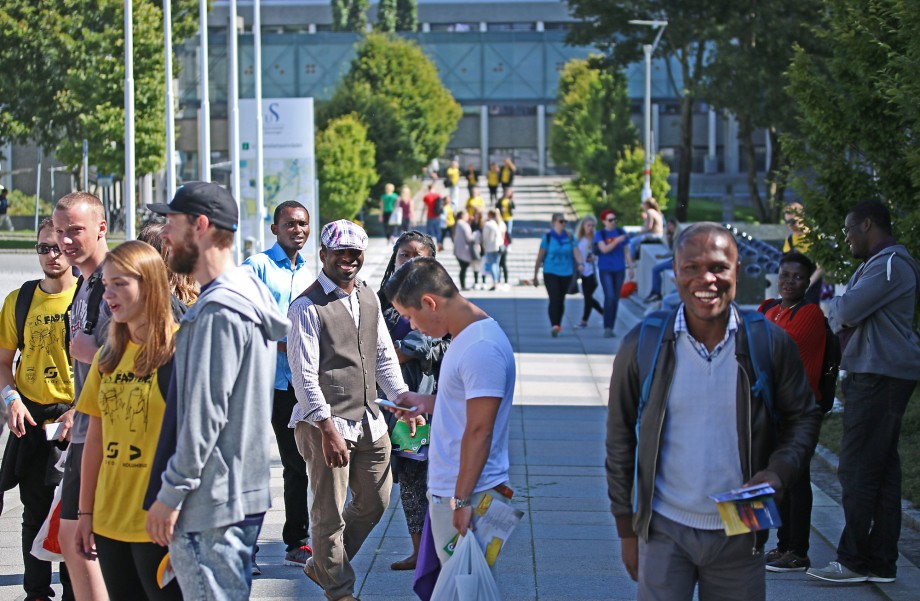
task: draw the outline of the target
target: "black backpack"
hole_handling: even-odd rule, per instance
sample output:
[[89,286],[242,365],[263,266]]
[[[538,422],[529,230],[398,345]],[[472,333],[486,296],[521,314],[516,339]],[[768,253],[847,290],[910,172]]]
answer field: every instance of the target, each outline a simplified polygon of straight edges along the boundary
[[[824,320],[826,340],[818,388],[821,393],[821,398],[818,405],[825,414],[831,410],[835,398],[842,354],[842,350],[838,336],[832,331],[825,316]],[[781,299],[774,299],[773,301],[765,305],[762,310],[764,312],[781,303]],[[791,310],[789,319],[793,319],[796,312],[803,305],[799,305]]]
[[444,197],[438,197],[434,204],[433,213],[437,216],[441,216],[443,213],[444,201]]

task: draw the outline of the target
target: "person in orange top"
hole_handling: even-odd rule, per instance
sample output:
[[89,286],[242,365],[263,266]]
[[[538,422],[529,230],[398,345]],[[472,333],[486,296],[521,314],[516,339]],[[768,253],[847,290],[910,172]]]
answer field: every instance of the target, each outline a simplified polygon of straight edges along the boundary
[[[816,268],[815,264],[800,252],[791,252],[784,255],[780,262],[778,284],[781,299],[767,299],[759,308],[766,318],[785,330],[797,344],[809,384],[819,405],[821,401],[820,381],[826,341],[825,317],[819,306],[806,300],[810,279]],[[810,524],[813,501],[809,467],[807,462],[799,480],[789,487],[780,503],[780,513],[782,525],[777,532],[777,547],[765,554],[766,570],[773,572],[806,571],[811,565],[808,557]]]

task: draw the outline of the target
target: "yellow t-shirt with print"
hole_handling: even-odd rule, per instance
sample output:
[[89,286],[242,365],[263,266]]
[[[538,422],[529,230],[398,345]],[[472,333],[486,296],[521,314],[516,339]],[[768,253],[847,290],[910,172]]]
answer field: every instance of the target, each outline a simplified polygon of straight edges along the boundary
[[[39,404],[72,403],[74,399],[72,368],[65,347],[66,343],[65,314],[72,301],[76,289],[76,285],[63,292],[52,294],[43,292],[40,286],[36,288],[27,316],[24,331],[25,343],[15,375],[15,385],[21,395]],[[10,350],[18,349],[18,336],[15,317],[15,308],[20,290],[15,290],[7,296],[0,311],[0,347]]]
[[[783,253],[787,253],[793,250],[793,246],[796,251],[805,254],[808,250],[811,244],[805,239],[807,235],[803,233],[801,234],[792,234],[784,239]],[[792,245],[790,245],[790,236],[792,240]]]
[[454,226],[456,222],[455,216],[452,204],[449,203],[445,203],[444,208],[444,214],[446,226],[450,228]]
[[489,170],[487,174],[487,184],[490,188],[494,187],[498,187],[499,183],[499,172],[497,171]]
[[484,206],[484,201],[481,196],[477,195],[469,198],[466,204],[466,209],[467,213],[472,214],[479,212],[481,212]]
[[448,181],[451,186],[455,186],[458,184],[460,177],[460,172],[459,168],[449,167],[446,172]]
[[165,400],[161,394],[156,371],[140,378],[134,374],[134,363],[141,346],[130,341],[115,370],[108,374],[99,374],[99,352],[95,357],[80,396],[77,407],[78,411],[101,418],[103,455],[95,497],[93,525],[94,532],[106,537],[123,542],[151,542],[145,528],[146,514],[142,507],[158,442],[165,409]]

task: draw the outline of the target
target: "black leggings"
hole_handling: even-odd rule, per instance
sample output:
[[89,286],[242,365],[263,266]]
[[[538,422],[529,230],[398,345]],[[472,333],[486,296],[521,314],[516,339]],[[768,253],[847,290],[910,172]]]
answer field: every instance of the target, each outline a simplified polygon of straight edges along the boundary
[[458,258],[458,262],[460,266],[460,272],[459,276],[461,287],[461,289],[466,289],[466,276],[467,270],[471,263]]
[[565,297],[572,279],[572,275],[562,276],[544,272],[544,282],[548,293],[549,299],[548,315],[552,326],[561,326],[561,323],[565,307]]
[[590,316],[592,308],[603,316],[603,308],[599,301],[595,299],[593,295],[598,286],[596,274],[581,277],[582,288],[584,299],[584,308],[582,316],[582,321],[587,322]]
[[157,583],[157,570],[168,549],[152,543],[131,543],[119,541],[95,534],[94,538],[103,577],[110,601],[138,601],[142,600],[161,601],[183,600],[183,596],[176,579],[172,580],[165,588],[160,589]]
[[509,283],[509,277],[507,263],[507,259],[508,251],[507,247],[504,247],[501,253],[500,260],[499,264],[501,273],[503,275],[504,283],[507,284]]

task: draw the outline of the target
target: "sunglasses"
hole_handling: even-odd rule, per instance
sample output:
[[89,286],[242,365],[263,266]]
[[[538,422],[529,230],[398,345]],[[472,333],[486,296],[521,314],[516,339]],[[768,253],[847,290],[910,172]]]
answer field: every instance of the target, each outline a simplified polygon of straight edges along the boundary
[[614,217],[608,217],[604,219],[607,222],[616,222],[618,218]]
[[561,223],[564,224],[568,222],[564,219],[560,219],[556,220],[557,223]]
[[36,244],[35,249],[36,253],[40,255],[45,255],[49,253],[56,255],[61,255],[62,251],[60,250],[59,246],[55,245],[41,244]]

